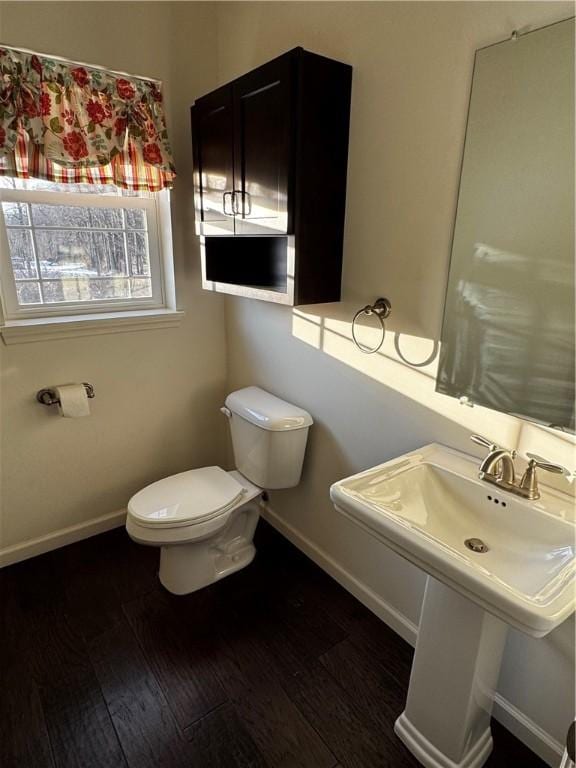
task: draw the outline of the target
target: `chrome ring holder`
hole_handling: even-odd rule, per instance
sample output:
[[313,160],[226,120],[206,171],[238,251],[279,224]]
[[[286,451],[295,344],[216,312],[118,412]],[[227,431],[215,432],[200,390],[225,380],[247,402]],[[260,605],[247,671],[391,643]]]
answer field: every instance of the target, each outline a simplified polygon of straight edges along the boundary
[[[38,391],[36,395],[36,400],[42,404],[49,406],[59,404],[59,400],[54,390],[49,388],[45,388]],[[87,396],[90,400],[95,397],[95,393],[93,385],[83,381],[83,385],[86,390]]]
[[[352,337],[355,345],[363,352],[367,354],[371,354],[377,352],[381,347],[384,341],[385,335],[385,319],[391,314],[391,305],[388,299],[381,297],[375,301],[373,305],[367,305],[356,312],[352,321]],[[356,322],[363,313],[369,316],[373,315],[377,316],[381,325],[382,335],[378,344],[374,347],[369,347],[359,342],[356,336]]]

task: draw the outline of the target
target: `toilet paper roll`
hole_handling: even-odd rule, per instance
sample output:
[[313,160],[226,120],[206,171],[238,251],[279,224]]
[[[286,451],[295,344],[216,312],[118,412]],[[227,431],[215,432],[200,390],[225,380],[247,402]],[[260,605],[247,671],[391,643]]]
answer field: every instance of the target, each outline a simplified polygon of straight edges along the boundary
[[86,390],[83,384],[69,384],[54,387],[55,392],[59,400],[59,406],[60,414],[64,417],[73,418],[86,416],[90,415],[89,403]]

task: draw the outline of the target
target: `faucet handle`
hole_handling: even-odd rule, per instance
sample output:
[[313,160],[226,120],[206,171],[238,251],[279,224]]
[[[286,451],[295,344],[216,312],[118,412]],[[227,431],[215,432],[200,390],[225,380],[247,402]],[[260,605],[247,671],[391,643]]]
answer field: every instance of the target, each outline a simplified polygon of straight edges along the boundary
[[526,454],[529,459],[529,467],[542,469],[552,473],[563,474],[569,477],[571,475],[570,471],[561,465],[553,463],[537,455],[530,453]]
[[491,451],[495,450],[499,447],[488,439],[476,434],[471,434],[470,439],[475,443],[481,445],[487,448]]
[[[480,435],[474,434],[470,436],[471,441],[472,441],[489,449],[489,451],[494,451],[502,448],[490,440]],[[509,450],[508,452],[512,459],[516,458],[517,454],[516,450]]]
[[564,467],[558,464],[552,463],[535,454],[527,453],[529,461],[528,466],[521,479],[519,487],[527,498],[534,500],[540,498],[540,493],[535,469],[539,468],[553,473],[562,474],[572,481],[572,473]]

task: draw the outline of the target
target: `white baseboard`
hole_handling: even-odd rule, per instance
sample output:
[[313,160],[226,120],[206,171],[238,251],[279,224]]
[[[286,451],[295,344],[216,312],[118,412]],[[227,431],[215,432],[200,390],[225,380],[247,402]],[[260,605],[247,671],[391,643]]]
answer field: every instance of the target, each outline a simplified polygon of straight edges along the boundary
[[126,517],[126,510],[122,510],[106,515],[53,532],[44,536],[32,539],[0,550],[0,568],[22,561],[61,547],[124,525]]
[[[263,518],[302,551],[390,627],[408,643],[415,647],[419,627],[339,564],[329,555],[278,516],[267,504],[262,504]],[[563,746],[499,694],[495,695],[493,717],[552,768],[557,768],[563,754]]]
[[497,693],[494,702],[493,717],[552,768],[558,768],[564,751],[564,746],[541,728],[507,700]]

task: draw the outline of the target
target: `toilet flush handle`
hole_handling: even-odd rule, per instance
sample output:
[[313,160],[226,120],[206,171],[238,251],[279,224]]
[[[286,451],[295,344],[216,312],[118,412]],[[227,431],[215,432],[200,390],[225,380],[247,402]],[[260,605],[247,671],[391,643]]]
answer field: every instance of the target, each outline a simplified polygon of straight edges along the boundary
[[230,419],[232,417],[232,413],[228,407],[224,406],[220,408],[220,410],[226,417]]

